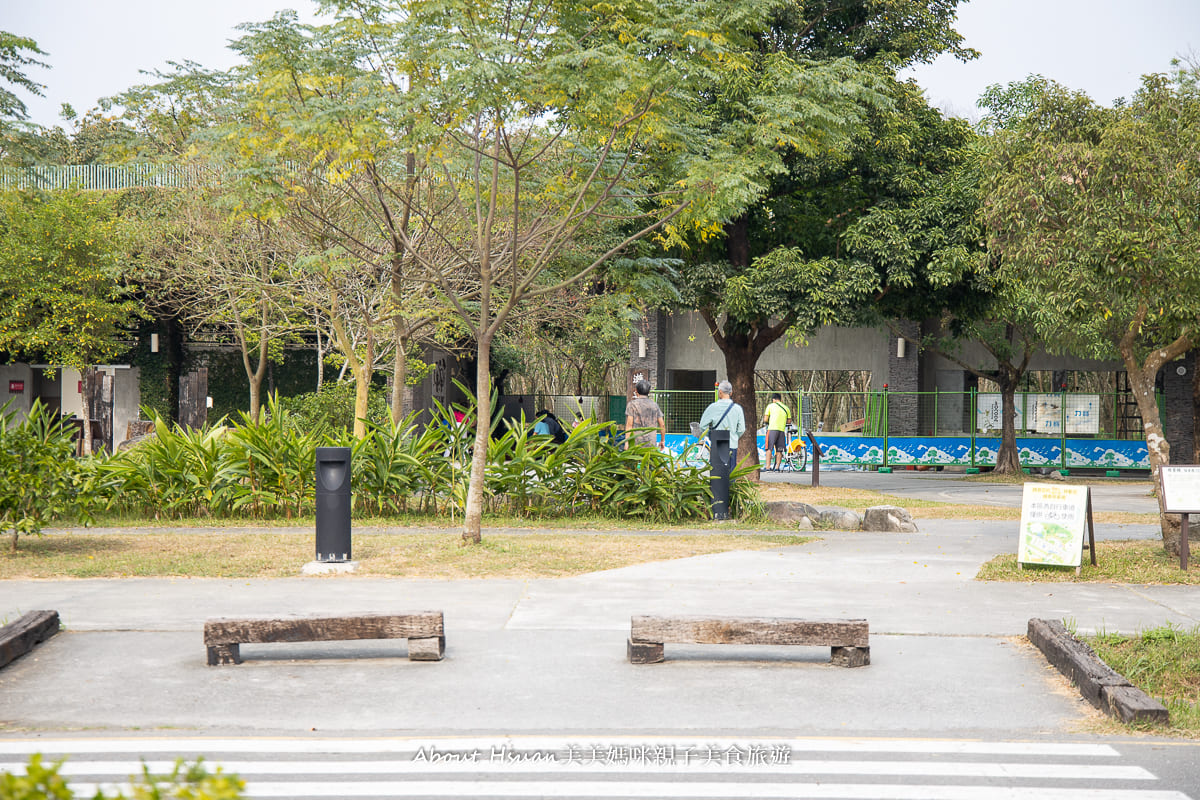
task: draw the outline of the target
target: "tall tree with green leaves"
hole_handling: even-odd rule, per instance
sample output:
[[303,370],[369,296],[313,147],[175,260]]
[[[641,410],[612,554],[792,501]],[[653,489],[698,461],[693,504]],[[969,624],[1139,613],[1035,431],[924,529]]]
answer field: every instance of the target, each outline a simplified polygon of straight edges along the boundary
[[[327,2],[338,22],[302,33],[331,44],[325,58],[345,63],[377,65],[350,75],[333,63],[319,74],[279,70],[260,84],[286,93],[285,83],[304,87],[309,118],[384,131],[400,144],[392,153],[414,155],[381,160],[352,145],[322,152],[316,162],[330,183],[373,165],[408,179],[377,184],[409,222],[385,227],[414,282],[431,287],[476,344],[477,395],[485,406],[492,391],[489,366],[492,343],[522,305],[547,298],[596,274],[602,266],[678,216],[690,204],[720,203],[725,190],[739,192],[760,170],[742,151],[747,137],[729,128],[714,136],[713,107],[695,101],[710,86],[731,83],[746,70],[753,47],[750,32],[764,30],[770,2],[745,3],[620,0],[596,5],[550,0],[361,3]],[[479,414],[463,533],[465,540],[479,542],[489,419]],[[282,47],[296,42],[289,32],[262,32],[263,55],[278,51],[269,36],[283,34]],[[349,247],[348,232],[326,227],[330,240]],[[392,76],[397,90],[382,97],[376,86]],[[298,142],[314,128],[300,125],[288,134]],[[675,180],[657,183],[667,173]]]
[[[0,348],[15,356],[36,357],[53,365],[78,369],[84,375],[84,418],[91,418],[89,389],[95,365],[125,350],[129,344],[122,340],[140,312],[124,284],[120,258],[122,237],[120,225],[108,199],[98,193],[67,190],[58,192],[11,192],[0,194]],[[90,455],[92,444],[89,425],[84,426],[84,452]]]
[[[873,266],[846,254],[840,236],[889,189],[876,175],[886,154],[876,149],[892,115],[902,115],[913,91],[894,80],[897,69],[949,52],[963,59],[974,57],[953,27],[958,0],[803,0],[774,3],[763,27],[754,33],[748,69],[728,82],[715,82],[701,96],[710,107],[721,139],[735,141],[738,152],[757,166],[747,182],[722,184],[721,203],[695,209],[693,228],[677,227],[674,242],[683,246],[682,308],[698,310],[723,356],[736,401],[754,408],[754,375],[759,356],[786,335],[799,342],[822,325],[850,322],[881,288]],[[755,433],[748,429],[737,450],[757,464]]]
[[[430,127],[431,120],[413,106],[411,81],[429,68],[399,56],[387,20],[388,4],[368,3],[326,4],[338,10],[334,22],[321,25],[300,24],[293,13],[281,13],[270,21],[243,26],[246,35],[233,45],[247,61],[229,77],[237,86],[234,104],[218,132],[220,157],[240,176],[238,187],[259,215],[278,218],[306,238],[311,248],[324,255],[308,265],[337,265],[339,280],[352,280],[357,302],[327,280],[321,284],[333,293],[319,304],[355,374],[360,412],[365,418],[367,391],[378,357],[390,353],[393,377],[392,416],[398,422],[404,415],[410,363],[420,365],[419,357],[444,321],[448,311],[428,280],[420,279],[408,242],[424,237],[430,223],[413,215],[413,193],[422,188],[430,154],[416,130]],[[341,309],[360,308],[371,320],[335,320],[332,305]],[[354,326],[367,348],[356,353],[345,335]],[[311,274],[334,278],[336,273],[319,269]],[[368,294],[376,300],[363,304]]]
[[[984,208],[989,248],[1001,256],[1008,283],[1020,287],[1040,333],[1060,349],[1102,358],[1117,355],[1124,363],[1144,427],[1153,475],[1171,458],[1155,396],[1155,379],[1164,365],[1184,354],[1197,341],[1200,318],[1200,186],[1196,155],[1200,150],[1200,99],[1195,70],[1181,70],[1173,75],[1148,75],[1130,101],[1112,108],[1098,106],[1087,96],[1048,82],[1034,88],[1028,110],[1007,130],[997,132]],[[1174,554],[1178,548],[1178,520],[1161,513],[1165,549]]]
[[[999,473],[1020,472],[1015,423],[1015,395],[1034,356],[1045,349],[1020,288],[1004,282],[998,259],[986,250],[981,210],[986,141],[959,119],[945,119],[910,87],[908,100],[898,102],[897,109],[869,157],[876,166],[879,183],[890,184],[866,214],[851,224],[843,239],[847,254],[870,263],[877,272],[881,288],[860,318],[862,322],[889,327],[896,336],[906,338],[915,349],[937,353],[972,375],[997,383],[1002,400],[1001,441],[994,470]],[[921,319],[923,330],[914,337],[893,321]],[[972,344],[982,347],[982,355],[969,352]]]
[[37,56],[47,56],[45,52],[40,49],[35,40],[5,31],[0,30],[0,125],[6,121],[27,119],[28,110],[25,104],[13,89],[21,89],[35,96],[42,96],[42,85],[27,76],[27,72],[30,67],[49,67],[45,62],[38,60]]

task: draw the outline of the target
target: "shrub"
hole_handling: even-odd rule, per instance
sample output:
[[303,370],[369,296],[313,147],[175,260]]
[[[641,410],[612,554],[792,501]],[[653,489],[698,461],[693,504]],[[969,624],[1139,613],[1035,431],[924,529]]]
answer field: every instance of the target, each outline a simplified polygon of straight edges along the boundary
[[[277,400],[278,404],[290,415],[298,430],[326,429],[337,432],[354,430],[355,386],[353,382],[326,383],[319,392],[307,393]],[[386,389],[376,386],[370,386],[368,394],[368,424],[383,425],[390,419],[389,403]]]
[[85,519],[95,498],[94,484],[89,475],[90,467],[76,459],[72,428],[42,404],[36,400],[24,420],[17,422],[6,406],[0,408],[0,531],[12,535],[12,549],[16,550],[20,535],[39,535],[48,522],[67,516]]
[[[244,782],[235,775],[223,773],[218,767],[216,773],[208,773],[201,760],[189,765],[179,759],[170,775],[155,776],[144,766],[142,774],[131,781],[131,800],[154,800],[162,798],[190,798],[194,800],[238,800],[243,797]],[[0,800],[73,800],[76,795],[59,773],[63,761],[58,761],[45,766],[39,753],[30,757],[24,776],[9,772],[0,773]],[[90,800],[119,800],[126,797],[122,792],[109,796],[100,789],[89,795]]]

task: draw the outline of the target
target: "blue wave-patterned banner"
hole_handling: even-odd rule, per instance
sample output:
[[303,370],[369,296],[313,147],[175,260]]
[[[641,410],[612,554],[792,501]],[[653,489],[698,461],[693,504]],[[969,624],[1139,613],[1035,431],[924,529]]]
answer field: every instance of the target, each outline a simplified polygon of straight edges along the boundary
[[[878,466],[884,464],[885,447],[888,465],[991,466],[995,464],[1001,440],[997,437],[976,437],[973,451],[971,437],[871,437],[857,436],[818,435],[817,439],[822,449],[822,464],[834,465]],[[1066,444],[1066,468],[1151,469],[1145,441],[1105,439],[1067,439]],[[1020,464],[1032,467],[1063,467],[1062,440],[1058,438],[1017,438]],[[696,438],[684,435],[668,435],[667,448],[679,458],[691,447],[690,460],[705,460],[706,453],[701,453],[695,448]],[[765,437],[759,436],[760,461],[765,458]]]

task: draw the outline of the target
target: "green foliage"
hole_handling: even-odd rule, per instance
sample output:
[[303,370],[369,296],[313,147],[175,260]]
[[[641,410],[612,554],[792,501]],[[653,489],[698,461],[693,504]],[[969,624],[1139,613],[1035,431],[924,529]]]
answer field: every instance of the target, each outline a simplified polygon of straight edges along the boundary
[[0,350],[43,358],[51,363],[83,369],[125,350],[121,338],[132,321],[141,314],[138,304],[126,299],[127,291],[121,284],[120,229],[109,205],[99,194],[67,190],[49,193],[13,192],[0,193]]
[[18,87],[40,97],[42,86],[28,77],[24,72],[30,67],[47,67],[44,62],[38,60],[33,56],[46,55],[33,40],[0,30],[0,126],[11,119],[24,120],[27,115],[27,107],[8,86]]
[[[217,424],[196,432],[171,426],[157,418],[155,436],[98,464],[98,480],[113,509],[154,514],[156,518],[221,517],[290,517],[311,512],[314,500],[315,447],[329,445],[352,446],[352,488],[356,513],[374,516],[414,512],[461,514],[465,506],[466,468],[474,441],[471,409],[466,421],[417,426],[415,414],[394,425],[386,415],[382,423],[369,425],[365,437],[354,440],[344,431],[333,435],[321,426],[306,427],[278,403],[272,401],[262,422],[254,424],[244,413],[236,424]],[[517,423],[501,432],[496,418],[485,471],[487,503],[493,511],[527,517],[590,514],[670,522],[707,517],[712,500],[705,471],[641,445],[621,449],[612,423],[585,422],[571,430],[565,443],[554,446],[550,437],[533,433],[531,423]],[[748,481],[738,480],[741,507],[751,514],[754,506]],[[454,418],[443,408],[438,419]]]
[[985,214],[989,247],[1004,257],[1002,269],[1014,284],[1024,287],[1038,330],[1061,347],[1096,357],[1112,357],[1123,346],[1136,363],[1195,329],[1200,304],[1200,231],[1195,224],[1195,210],[1200,204],[1200,185],[1193,158],[1200,146],[1200,94],[1187,77],[1193,70],[1172,76],[1149,74],[1128,104],[1113,108],[1099,107],[1085,95],[1035,77],[1004,92],[995,89],[988,96],[1001,107],[992,110],[998,129],[993,138]]
[[[332,431],[352,431],[354,427],[355,399],[355,385],[351,382],[326,382],[320,391],[301,394],[279,399],[280,407],[292,415],[297,426],[302,429],[327,428]],[[371,386],[368,403],[368,423],[377,426],[384,424],[389,417],[386,390],[380,386]]]
[[307,503],[313,495],[315,475],[315,449],[328,440],[322,427],[302,429],[292,423],[287,413],[273,397],[269,402],[265,418],[256,424],[248,414],[240,413],[241,423],[230,430],[226,455],[231,483],[231,493],[234,509],[248,511],[252,516],[273,515],[282,509],[286,517],[302,514]]
[[98,477],[108,495],[110,508],[138,508],[152,511],[155,518],[178,518],[228,513],[233,507],[225,436],[228,429],[221,423],[198,430],[170,426],[159,416],[154,416],[155,434],[132,449],[115,454],[99,464]]
[[[99,790],[90,796],[90,800],[236,800],[242,797],[245,783],[235,775],[223,773],[219,767],[214,773],[209,773],[201,760],[189,764],[179,759],[169,775],[153,775],[145,765],[141,775],[132,777],[129,794],[119,791],[111,795]],[[8,772],[0,773],[0,800],[72,800],[77,796],[59,773],[63,760],[48,765],[43,763],[41,754],[34,754],[26,766],[24,775]]]
[[758,469],[758,465],[748,463],[734,469],[730,475],[730,512],[732,517],[745,521],[758,521],[766,518],[766,507],[760,496],[758,482],[749,478]]
[[0,533],[11,534],[14,551],[21,535],[39,535],[47,523],[63,517],[86,518],[93,498],[93,488],[88,467],[74,458],[73,428],[36,400],[25,419],[17,422],[7,406],[0,408]]

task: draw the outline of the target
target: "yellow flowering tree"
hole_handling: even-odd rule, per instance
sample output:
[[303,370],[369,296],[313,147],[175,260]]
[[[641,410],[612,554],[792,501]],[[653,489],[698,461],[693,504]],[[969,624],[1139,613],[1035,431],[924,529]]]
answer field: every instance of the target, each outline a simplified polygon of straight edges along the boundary
[[[37,359],[59,366],[79,369],[84,377],[84,416],[91,417],[87,388],[94,376],[94,366],[129,347],[121,339],[140,308],[128,296],[129,289],[121,282],[119,222],[108,200],[98,194],[69,190],[54,192],[11,192],[0,195],[0,349],[11,358]],[[91,453],[89,426],[85,425],[84,453]]]

